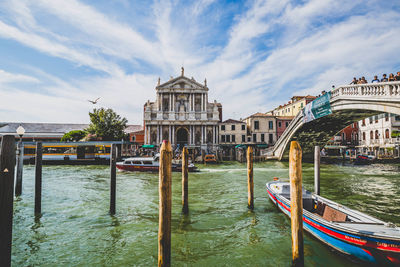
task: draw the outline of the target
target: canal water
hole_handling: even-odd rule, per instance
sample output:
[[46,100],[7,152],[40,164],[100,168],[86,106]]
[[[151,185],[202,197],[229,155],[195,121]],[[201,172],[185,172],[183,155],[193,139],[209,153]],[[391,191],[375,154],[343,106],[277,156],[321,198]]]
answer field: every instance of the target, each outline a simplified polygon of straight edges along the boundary
[[[43,190],[42,207],[43,215],[39,218],[34,218],[34,166],[24,166],[23,194],[14,204],[12,266],[155,266],[157,261],[158,203],[158,173],[117,173],[117,216],[109,216],[109,168],[105,166],[43,166]],[[247,173],[245,164],[233,163],[211,166],[200,166],[202,172],[189,174],[189,200],[190,214],[186,216],[181,215],[181,173],[173,173],[172,246],[172,266],[291,266],[290,220],[274,206],[267,197],[265,183],[275,177],[288,177],[288,163],[271,161],[254,164],[255,196],[255,210],[250,212],[247,208]],[[389,222],[400,225],[400,177],[398,165],[374,165],[366,166],[336,165],[321,165],[321,195]],[[305,233],[305,266],[363,266],[333,251],[309,235]],[[306,189],[313,190],[313,164],[303,164],[303,182]]]

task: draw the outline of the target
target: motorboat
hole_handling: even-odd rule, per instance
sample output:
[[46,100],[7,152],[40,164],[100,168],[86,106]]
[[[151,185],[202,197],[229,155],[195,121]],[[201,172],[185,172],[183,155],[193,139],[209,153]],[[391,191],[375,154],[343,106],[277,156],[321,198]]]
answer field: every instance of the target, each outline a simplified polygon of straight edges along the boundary
[[357,155],[356,159],[354,161],[354,165],[367,165],[372,163],[374,159],[374,157],[367,155]]
[[[387,223],[363,213],[346,207],[333,201],[312,193],[303,188],[302,194],[303,200],[303,228],[312,235],[327,245],[340,252],[351,256],[363,261],[376,264],[380,266],[400,266],[400,228],[391,223]],[[266,188],[270,199],[285,214],[290,217],[290,183],[278,180],[266,184]]]
[[[159,170],[160,163],[159,162],[159,154],[158,154],[153,157],[132,157],[124,159],[122,162],[118,162],[117,161],[116,166],[119,170],[128,171],[137,171],[154,172],[158,172]],[[182,165],[180,164],[172,163],[172,171],[181,172],[182,170]],[[190,163],[188,165],[188,171],[191,172],[195,172],[199,170],[197,168],[194,164]]]

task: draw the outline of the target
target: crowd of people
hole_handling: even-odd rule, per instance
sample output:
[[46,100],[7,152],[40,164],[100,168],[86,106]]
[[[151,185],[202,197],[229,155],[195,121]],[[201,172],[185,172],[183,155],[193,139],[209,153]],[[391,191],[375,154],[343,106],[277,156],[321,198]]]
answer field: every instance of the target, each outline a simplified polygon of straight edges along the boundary
[[[371,83],[386,82],[396,81],[400,81],[400,71],[396,73],[398,74],[396,75],[395,75],[392,73],[389,74],[389,76],[388,78],[386,74],[383,74],[381,79],[378,79],[378,77],[379,76],[375,75],[373,81],[372,79]],[[362,77],[357,79],[355,76],[350,84],[364,84],[368,83],[364,76]]]

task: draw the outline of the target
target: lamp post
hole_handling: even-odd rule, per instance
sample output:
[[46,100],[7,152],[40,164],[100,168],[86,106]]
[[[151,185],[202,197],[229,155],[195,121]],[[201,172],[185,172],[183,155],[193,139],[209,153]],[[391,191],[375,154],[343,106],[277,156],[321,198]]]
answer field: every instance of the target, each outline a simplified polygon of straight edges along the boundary
[[25,129],[20,125],[17,129],[16,131],[20,138],[20,139],[17,146],[17,156],[18,154],[17,164],[16,181],[15,196],[20,196],[22,193],[22,184],[23,166],[24,148],[22,144],[22,137],[25,133]]

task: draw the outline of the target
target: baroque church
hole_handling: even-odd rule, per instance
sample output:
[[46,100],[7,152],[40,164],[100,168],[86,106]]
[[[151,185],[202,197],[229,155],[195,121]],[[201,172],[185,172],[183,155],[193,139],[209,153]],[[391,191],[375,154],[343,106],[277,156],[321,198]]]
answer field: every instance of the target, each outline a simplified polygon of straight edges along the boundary
[[144,114],[145,144],[160,147],[163,140],[169,140],[174,150],[181,149],[185,146],[188,148],[190,154],[194,153],[196,154],[212,152],[216,152],[219,141],[219,130],[218,123],[222,121],[222,105],[214,100],[212,103],[208,102],[208,93],[207,80],[202,84],[198,82],[192,77],[190,79],[184,76],[184,70],[182,66],[181,76],[171,79],[167,82],[160,84],[160,78],[156,87],[156,99],[153,103],[148,100],[144,107]]

